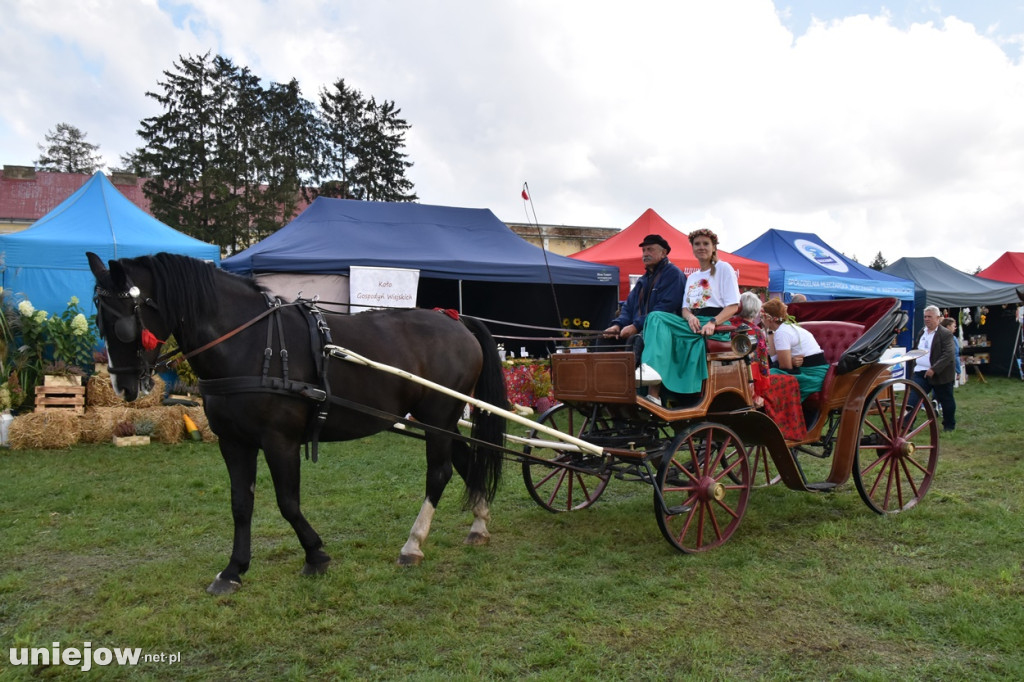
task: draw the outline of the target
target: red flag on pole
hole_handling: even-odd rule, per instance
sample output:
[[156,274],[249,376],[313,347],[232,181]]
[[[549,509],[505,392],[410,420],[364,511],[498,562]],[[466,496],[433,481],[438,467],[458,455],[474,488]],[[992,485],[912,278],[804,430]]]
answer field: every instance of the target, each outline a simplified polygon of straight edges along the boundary
[[525,202],[529,200],[529,196],[526,189],[524,188],[521,193],[522,198]]

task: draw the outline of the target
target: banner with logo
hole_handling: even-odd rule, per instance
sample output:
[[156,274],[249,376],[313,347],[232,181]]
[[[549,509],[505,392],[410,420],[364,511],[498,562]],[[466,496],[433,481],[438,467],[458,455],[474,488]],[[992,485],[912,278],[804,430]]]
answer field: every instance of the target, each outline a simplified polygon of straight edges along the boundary
[[420,271],[415,269],[350,266],[349,289],[349,299],[352,313],[381,308],[411,308],[416,306],[418,283]]

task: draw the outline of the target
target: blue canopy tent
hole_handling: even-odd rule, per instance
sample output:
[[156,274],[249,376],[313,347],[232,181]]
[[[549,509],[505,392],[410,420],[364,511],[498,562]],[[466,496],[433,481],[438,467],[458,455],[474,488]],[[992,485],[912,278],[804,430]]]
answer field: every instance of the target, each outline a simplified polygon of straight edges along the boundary
[[[769,263],[769,293],[780,295],[787,303],[795,293],[802,293],[812,300],[824,300],[842,298],[859,298],[892,297],[900,300],[902,309],[913,315],[915,291],[912,281],[874,270],[847,258],[827,245],[814,234],[770,229],[759,237],[733,252],[737,255]],[[901,335],[900,343],[905,346],[910,340],[909,332]]]
[[[320,197],[290,223],[257,244],[223,261],[223,269],[248,276],[263,273],[313,273],[321,275],[348,275],[350,266],[360,266],[415,269],[420,272],[417,306],[455,308],[466,314],[507,322],[555,327],[562,323],[557,315],[589,321],[596,329],[612,318],[618,299],[618,269],[547,253],[517,236],[489,210],[404,203],[354,201]],[[551,331],[538,334],[522,330],[498,329],[515,335],[552,336]],[[539,352],[538,344],[530,344],[532,354]]]
[[95,313],[92,295],[95,284],[85,253],[91,250],[105,260],[141,256],[163,251],[181,254],[216,262],[220,260],[219,247],[198,240],[179,232],[150,216],[120,193],[102,172],[97,172],[87,183],[27,229],[20,232],[0,235],[0,271],[3,289],[30,301],[35,308],[56,315],[66,309],[71,296],[79,298],[79,306],[87,316]]

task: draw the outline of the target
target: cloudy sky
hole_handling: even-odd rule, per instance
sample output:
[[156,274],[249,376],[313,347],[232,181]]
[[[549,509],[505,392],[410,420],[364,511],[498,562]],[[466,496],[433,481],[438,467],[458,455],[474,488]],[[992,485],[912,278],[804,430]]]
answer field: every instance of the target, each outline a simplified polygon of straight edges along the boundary
[[650,207],[683,232],[702,225],[719,231],[722,249],[735,250],[770,228],[814,232],[835,248],[867,264],[880,250],[889,263],[903,256],[936,256],[965,271],[987,266],[1006,250],[1024,252],[1024,1],[697,0],[610,2],[602,0],[269,0],[241,3],[230,0],[0,0],[0,164],[29,165],[40,156],[38,146],[60,121],[81,128],[110,165],[141,143],[135,133],[140,120],[160,112],[146,95],[180,55],[214,52],[250,69],[268,82],[298,79],[308,99],[339,78],[378,100],[394,100],[411,126],[407,139],[411,178],[422,203],[489,208],[503,221],[526,222],[521,184],[528,181],[539,223],[624,228]]

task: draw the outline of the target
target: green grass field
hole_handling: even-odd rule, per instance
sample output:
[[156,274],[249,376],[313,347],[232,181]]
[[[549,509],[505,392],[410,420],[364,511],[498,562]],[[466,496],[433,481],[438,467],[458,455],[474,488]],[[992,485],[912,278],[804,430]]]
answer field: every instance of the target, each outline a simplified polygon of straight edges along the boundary
[[[290,528],[278,515],[267,470],[261,462],[254,522],[254,559],[242,590],[227,598],[212,598],[203,590],[227,561],[232,539],[227,474],[215,446],[189,443],[131,448],[82,446],[66,451],[0,451],[0,678],[5,679],[339,679],[520,679],[1017,680],[1024,670],[1024,514],[1024,467],[1020,437],[1024,411],[1024,382],[995,378],[984,384],[973,379],[957,391],[959,429],[943,436],[938,476],[923,503],[905,514],[881,518],[868,510],[850,483],[834,494],[797,493],[780,486],[755,491],[743,522],[728,544],[704,555],[680,555],[662,539],[653,514],[650,486],[614,480],[594,508],[556,516],[536,507],[523,486],[518,465],[510,463],[492,513],[490,546],[475,548],[462,545],[472,517],[457,506],[462,481],[454,481],[437,515],[422,566],[405,570],[393,564],[422,501],[424,458],[420,441],[389,435],[322,447],[319,464],[304,463],[303,509],[335,559],[326,577],[301,578],[302,553]],[[54,648],[139,648],[145,658],[135,666],[11,665],[21,648]]]

